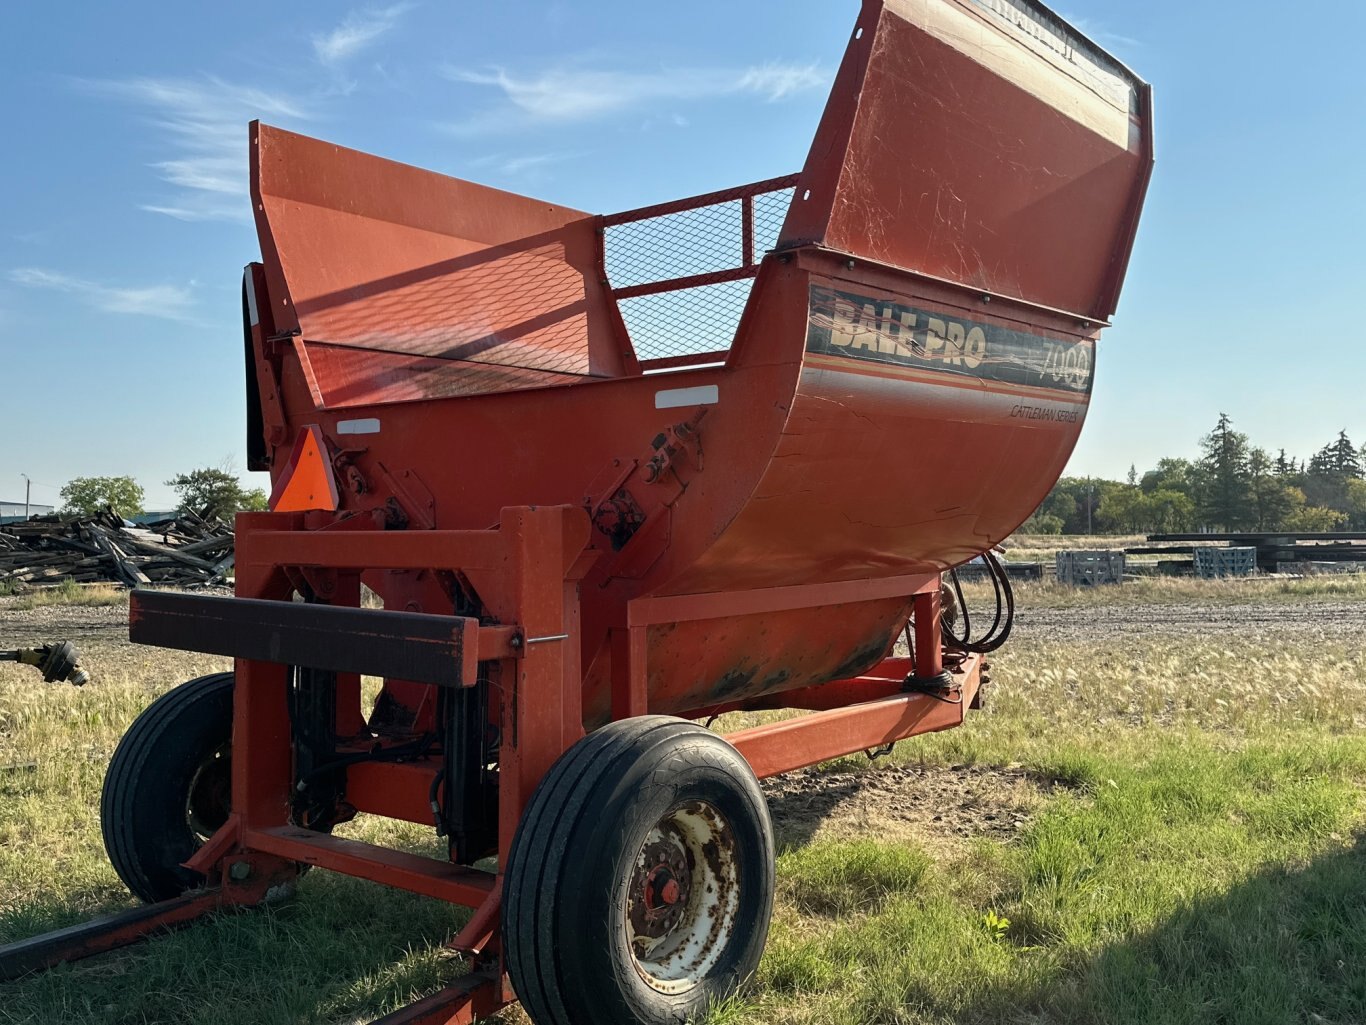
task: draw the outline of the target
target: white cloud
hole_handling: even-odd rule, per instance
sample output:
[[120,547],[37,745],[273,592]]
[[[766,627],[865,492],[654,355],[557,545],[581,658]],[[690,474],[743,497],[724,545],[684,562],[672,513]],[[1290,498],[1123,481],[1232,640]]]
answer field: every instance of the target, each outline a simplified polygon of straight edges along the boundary
[[326,33],[315,35],[312,40],[317,58],[325,64],[337,64],[343,62],[372,44],[394,27],[399,19],[412,5],[408,3],[400,3],[388,7],[380,8],[367,8],[350,13],[339,26]]
[[497,89],[506,109],[481,115],[451,127],[460,134],[475,134],[513,126],[506,115],[511,112],[536,121],[579,122],[665,102],[693,101],[747,93],[771,102],[829,83],[829,75],[817,64],[768,64],[740,69],[698,68],[636,72],[559,68],[519,76],[500,67],[478,71],[446,67],[442,73],[453,81]]
[[1096,20],[1083,17],[1074,17],[1065,13],[1061,13],[1062,20],[1090,39],[1106,47],[1129,48],[1141,48],[1143,44],[1140,40],[1112,31]]
[[792,94],[827,85],[829,80],[824,72],[816,65],[797,65],[771,63],[747,69],[739,80],[737,91],[758,93],[771,103]]
[[251,217],[248,199],[247,123],[256,117],[285,122],[309,120],[305,103],[285,95],[233,84],[212,76],[200,80],[143,78],[124,81],[84,81],[82,88],[144,109],[169,155],[151,165],[172,191],[171,196],[142,205],[142,209],[187,220],[247,220]]
[[512,177],[541,171],[551,165],[575,158],[581,154],[570,152],[547,152],[543,153],[514,156],[498,153],[490,154],[467,161],[467,166],[472,169],[491,169],[500,174]]
[[174,285],[155,285],[143,287],[122,287],[110,286],[60,273],[38,268],[18,268],[10,272],[9,279],[16,284],[26,287],[52,290],[76,296],[79,300],[96,309],[105,312],[150,316],[179,321],[191,321],[194,303],[191,288]]

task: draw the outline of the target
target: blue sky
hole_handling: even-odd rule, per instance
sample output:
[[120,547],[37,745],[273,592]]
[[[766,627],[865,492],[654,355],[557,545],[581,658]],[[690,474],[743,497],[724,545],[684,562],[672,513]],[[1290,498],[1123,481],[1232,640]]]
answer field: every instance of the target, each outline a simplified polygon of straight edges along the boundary
[[[149,508],[173,505],[166,478],[205,464],[244,463],[238,292],[242,265],[258,257],[246,199],[246,123],[252,117],[411,163],[602,213],[799,170],[858,6],[853,0],[669,4],[536,2],[291,5],[245,1],[232,4],[10,4],[0,45],[0,93],[7,101],[5,160],[0,160],[0,499],[22,498],[24,472],[45,503],[70,476],[132,473],[147,489]],[[1366,354],[1355,304],[1366,295],[1366,80],[1359,71],[1366,5],[1325,0],[1298,8],[1256,0],[1238,4],[1068,0],[1060,9],[1156,87],[1159,163],[1117,324],[1103,339],[1092,411],[1071,472],[1117,476],[1169,454],[1194,455],[1197,441],[1223,410],[1258,444],[1306,456],[1342,429],[1366,442]]]

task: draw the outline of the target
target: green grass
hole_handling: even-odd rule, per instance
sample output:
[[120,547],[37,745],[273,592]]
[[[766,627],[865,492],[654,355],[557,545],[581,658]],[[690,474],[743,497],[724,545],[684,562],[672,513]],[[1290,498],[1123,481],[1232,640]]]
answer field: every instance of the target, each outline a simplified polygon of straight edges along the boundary
[[[884,847],[882,869],[879,899],[831,921],[789,900],[781,905],[748,1022],[815,1022],[857,1025],[984,1022],[1285,1023],[1317,1014],[1333,1022],[1366,1021],[1366,929],[1366,850],[1357,836],[1366,742],[1352,737],[1321,748],[1302,742],[1251,745],[1236,752],[1188,737],[1153,742],[1142,759],[1071,751],[1100,785],[1054,800],[1017,844],[980,844],[970,853],[911,877],[896,871],[912,851]],[[853,858],[829,843],[779,862],[788,892],[859,890],[869,878],[868,850]]]
[[[1366,657],[1360,632],[1287,641],[1286,634],[1252,628],[1230,636],[1123,635],[1082,643],[1022,636],[995,657],[990,701],[963,728],[901,744],[895,757],[933,765],[1024,765],[1041,784],[1027,823],[1010,842],[898,833],[898,839],[823,829],[779,852],[776,914],[768,949],[750,994],[713,1009],[713,1025],[1054,1025],[1366,1023]],[[0,1021],[162,1025],[196,1022],[346,1023],[370,1020],[465,970],[441,948],[465,914],[442,904],[316,871],[304,879],[295,898],[264,910],[212,919],[169,938],[7,984]],[[0,835],[0,943],[130,905],[101,850],[96,809],[104,762],[137,711],[176,680],[222,667],[220,659],[93,644],[87,654],[97,681],[82,690],[38,685],[16,667],[0,666]],[[433,854],[430,829],[366,819],[351,835]],[[1225,604],[1243,601],[1239,593],[1207,587],[1197,600]],[[838,764],[874,772],[860,756]]]

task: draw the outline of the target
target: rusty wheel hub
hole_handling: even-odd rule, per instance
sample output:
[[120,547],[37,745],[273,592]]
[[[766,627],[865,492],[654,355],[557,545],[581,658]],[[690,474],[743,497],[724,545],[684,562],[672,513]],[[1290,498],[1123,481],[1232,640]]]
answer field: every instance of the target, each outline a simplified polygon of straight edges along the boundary
[[674,808],[650,831],[636,859],[627,894],[627,931],[637,971],[648,984],[662,992],[679,993],[697,984],[717,962],[733,930],[738,904],[738,867],[733,833],[722,815],[706,802],[692,801]]
[[662,839],[646,844],[633,876],[629,909],[631,924],[637,938],[660,940],[677,927],[690,904],[693,870],[686,843],[676,832],[670,831]]

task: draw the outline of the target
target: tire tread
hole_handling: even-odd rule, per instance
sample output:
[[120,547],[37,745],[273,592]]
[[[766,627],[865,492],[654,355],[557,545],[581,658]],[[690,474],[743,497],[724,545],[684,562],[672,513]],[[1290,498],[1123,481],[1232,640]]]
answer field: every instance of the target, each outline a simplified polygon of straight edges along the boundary
[[146,841],[134,827],[135,807],[141,781],[167,737],[186,718],[221,702],[225,691],[229,696],[229,710],[234,682],[233,674],[228,672],[207,675],[190,680],[163,694],[136,718],[118,745],[109,763],[102,790],[100,814],[101,830],[107,854],[116,872],[134,895],[145,902],[151,903],[175,896],[149,874],[144,845]]

